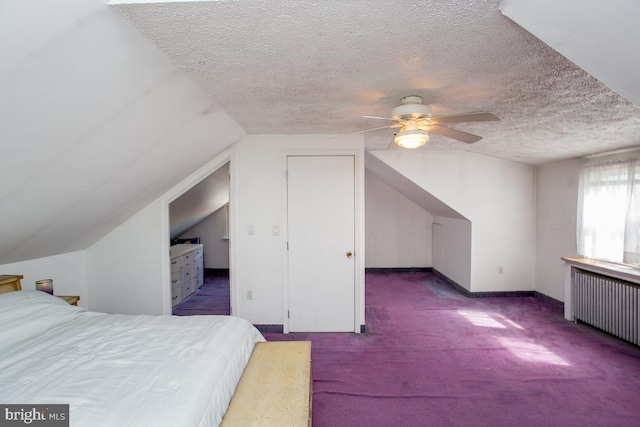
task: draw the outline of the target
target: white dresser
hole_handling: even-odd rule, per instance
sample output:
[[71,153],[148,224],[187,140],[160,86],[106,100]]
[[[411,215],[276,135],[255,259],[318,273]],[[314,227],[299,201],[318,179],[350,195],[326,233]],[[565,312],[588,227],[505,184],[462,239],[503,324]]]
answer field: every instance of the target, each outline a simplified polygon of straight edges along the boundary
[[171,268],[172,302],[172,307],[176,307],[197,291],[204,282],[203,244],[182,244],[170,246]]

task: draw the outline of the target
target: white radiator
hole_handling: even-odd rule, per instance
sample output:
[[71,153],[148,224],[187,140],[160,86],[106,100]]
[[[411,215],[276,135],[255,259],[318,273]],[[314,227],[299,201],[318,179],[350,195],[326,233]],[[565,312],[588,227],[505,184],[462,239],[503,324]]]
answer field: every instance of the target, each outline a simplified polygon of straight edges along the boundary
[[640,344],[640,285],[576,268],[574,271],[573,296],[575,315],[575,319],[584,322],[634,344]]

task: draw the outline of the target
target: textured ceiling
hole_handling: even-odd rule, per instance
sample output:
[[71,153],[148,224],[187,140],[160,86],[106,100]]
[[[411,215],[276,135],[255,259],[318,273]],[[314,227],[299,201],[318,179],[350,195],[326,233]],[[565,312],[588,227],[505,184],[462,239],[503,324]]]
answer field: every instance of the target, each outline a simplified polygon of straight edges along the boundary
[[[465,124],[454,127],[484,136],[483,140],[471,146],[433,134],[426,150],[464,150],[536,165],[640,144],[640,109],[620,96],[501,14],[498,0],[454,1],[325,1],[242,0],[113,5],[196,82],[249,134],[349,133],[386,124],[361,115],[387,116],[403,95],[417,94],[432,106],[435,115],[484,110],[496,113],[502,119],[500,123]],[[386,149],[394,131],[386,129],[365,133],[366,150]]]

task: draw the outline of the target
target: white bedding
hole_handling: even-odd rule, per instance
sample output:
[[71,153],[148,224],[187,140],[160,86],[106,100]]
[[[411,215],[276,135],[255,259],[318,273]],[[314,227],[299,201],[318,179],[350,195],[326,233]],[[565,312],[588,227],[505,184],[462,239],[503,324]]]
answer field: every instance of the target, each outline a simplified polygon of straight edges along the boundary
[[70,404],[70,426],[135,426],[206,427],[219,425],[255,343],[265,340],[251,324],[242,319],[226,316],[135,316],[94,313],[72,306],[57,298],[38,291],[19,291],[0,295],[0,402],[27,404]]

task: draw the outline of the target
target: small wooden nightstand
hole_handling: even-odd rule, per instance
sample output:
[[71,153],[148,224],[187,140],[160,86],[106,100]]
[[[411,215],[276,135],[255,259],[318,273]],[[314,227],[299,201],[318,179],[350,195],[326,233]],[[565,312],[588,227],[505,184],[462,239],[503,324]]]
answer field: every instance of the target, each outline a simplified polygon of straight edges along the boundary
[[0,275],[0,294],[10,292],[17,291],[21,290],[21,284],[20,280],[24,277],[21,275]]
[[59,298],[60,298],[64,300],[71,305],[76,306],[80,298],[79,296],[69,296],[55,295]]

